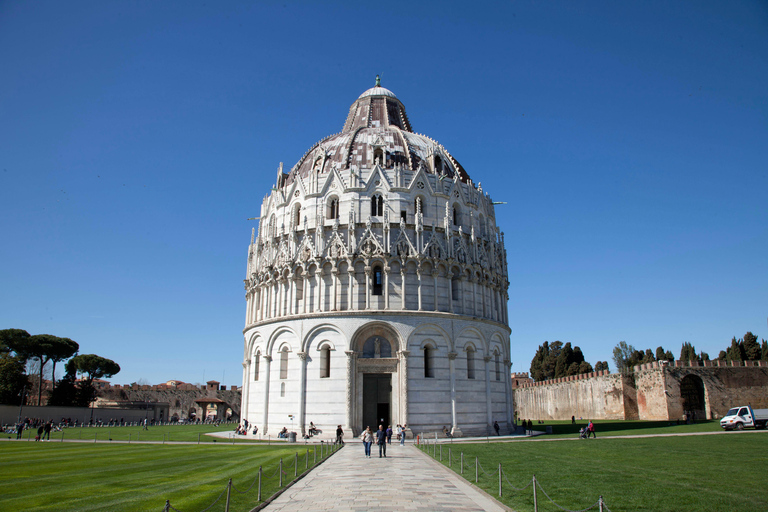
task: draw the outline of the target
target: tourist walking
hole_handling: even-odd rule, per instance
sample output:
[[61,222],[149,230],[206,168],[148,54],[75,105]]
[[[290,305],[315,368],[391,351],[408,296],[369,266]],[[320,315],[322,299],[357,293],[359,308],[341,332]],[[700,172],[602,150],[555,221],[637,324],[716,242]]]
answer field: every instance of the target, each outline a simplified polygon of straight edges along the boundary
[[376,437],[377,443],[379,447],[379,455],[381,459],[382,455],[386,458],[386,438],[387,436],[385,431],[383,425],[379,425],[379,429],[376,433]]
[[25,427],[25,424],[22,420],[17,426],[17,440],[22,439],[22,435]]
[[497,421],[494,421],[494,423],[493,427],[495,431],[497,436],[501,435],[500,434],[500,429],[499,425]]
[[361,435],[361,440],[363,441],[364,447],[365,457],[370,458],[371,446],[373,442],[374,438],[373,433],[368,425]]
[[590,419],[587,429],[588,430],[587,437],[588,439],[591,434],[595,439],[596,437],[595,428],[593,423]]
[[407,424],[403,424],[405,425],[402,425],[400,441],[400,445],[404,447],[405,441],[407,428]]
[[50,441],[50,435],[52,428],[52,420],[49,420],[44,426],[44,435],[43,437]]
[[336,443],[339,444],[343,445],[344,444],[343,439],[343,430],[341,426],[342,425],[338,425],[336,431]]
[[391,425],[389,425],[386,430],[387,444],[390,444],[391,446],[391,438],[393,434],[393,429],[392,431]]
[[528,419],[527,422],[527,426],[528,434],[531,435],[532,435],[532,429],[533,427],[532,420]]

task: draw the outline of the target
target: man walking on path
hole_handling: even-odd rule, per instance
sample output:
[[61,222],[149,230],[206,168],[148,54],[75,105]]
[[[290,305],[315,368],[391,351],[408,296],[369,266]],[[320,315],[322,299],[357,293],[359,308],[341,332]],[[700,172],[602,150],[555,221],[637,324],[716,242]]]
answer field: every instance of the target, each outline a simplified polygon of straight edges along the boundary
[[379,445],[379,451],[380,457],[386,457],[386,444],[387,436],[385,431],[383,425],[379,425],[379,429],[376,433],[377,444]]
[[47,439],[47,441],[50,441],[50,435],[52,427],[52,420],[50,420],[45,424],[44,429],[44,433],[43,437]]
[[400,440],[400,445],[403,446],[405,445],[405,441],[407,425],[403,425],[402,428]]
[[588,439],[591,434],[595,439],[596,437],[596,435],[594,425],[592,421],[590,419],[590,421],[587,428],[588,431],[587,436]]

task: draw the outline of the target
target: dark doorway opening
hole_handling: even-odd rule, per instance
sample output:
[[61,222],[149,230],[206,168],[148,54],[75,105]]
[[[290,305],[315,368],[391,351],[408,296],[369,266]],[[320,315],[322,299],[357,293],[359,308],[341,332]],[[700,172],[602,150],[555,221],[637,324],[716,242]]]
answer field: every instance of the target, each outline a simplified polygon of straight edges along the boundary
[[383,424],[385,429],[390,424],[391,404],[391,374],[363,374],[363,422],[362,429],[370,425],[372,431],[376,431],[379,425]]
[[703,382],[701,378],[695,375],[686,375],[681,382],[681,395],[684,415],[686,413],[688,421],[706,419],[705,400],[705,392]]

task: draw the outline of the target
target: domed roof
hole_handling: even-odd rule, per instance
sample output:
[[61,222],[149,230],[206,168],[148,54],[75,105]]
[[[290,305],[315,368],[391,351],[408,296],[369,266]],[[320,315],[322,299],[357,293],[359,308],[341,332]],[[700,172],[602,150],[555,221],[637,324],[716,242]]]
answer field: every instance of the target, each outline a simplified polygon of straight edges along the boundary
[[385,96],[397,99],[395,95],[392,91],[378,85],[369,89],[360,95],[358,99],[362,99],[362,98],[370,96]]
[[436,141],[424,135],[414,133],[403,105],[393,92],[381,86],[378,75],[376,85],[362,93],[352,105],[341,133],[326,137],[310,148],[293,168],[280,185],[288,185],[298,177],[306,178],[312,171],[324,173],[334,168],[341,170],[350,168],[363,169],[373,168],[379,162],[385,169],[397,166],[415,171],[422,166],[426,172],[444,175],[452,179],[456,174],[465,183],[470,177],[457,161]]

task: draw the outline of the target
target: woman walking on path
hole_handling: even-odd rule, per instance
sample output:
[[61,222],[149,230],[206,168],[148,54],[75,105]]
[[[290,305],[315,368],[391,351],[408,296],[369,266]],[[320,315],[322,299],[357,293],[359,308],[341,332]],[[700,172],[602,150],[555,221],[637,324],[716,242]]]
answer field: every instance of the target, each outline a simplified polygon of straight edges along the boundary
[[373,442],[374,437],[369,425],[362,434],[361,437],[364,445],[365,455],[368,458],[370,458],[371,446]]

